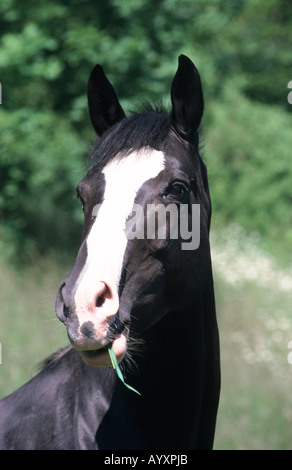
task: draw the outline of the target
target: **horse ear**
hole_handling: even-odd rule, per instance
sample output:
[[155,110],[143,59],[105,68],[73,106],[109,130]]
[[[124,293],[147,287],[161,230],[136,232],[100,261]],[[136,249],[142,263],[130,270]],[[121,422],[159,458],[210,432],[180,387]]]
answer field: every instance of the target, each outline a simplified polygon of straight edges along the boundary
[[87,84],[87,94],[90,118],[93,126],[99,136],[126,116],[118,100],[117,96],[113,87],[107,78],[101,66],[97,64],[92,71]]
[[203,113],[204,103],[201,82],[199,73],[191,60],[187,57],[183,55],[179,55],[179,65],[173,80],[171,91],[172,111],[172,123],[177,132],[185,139],[189,140],[199,126]]

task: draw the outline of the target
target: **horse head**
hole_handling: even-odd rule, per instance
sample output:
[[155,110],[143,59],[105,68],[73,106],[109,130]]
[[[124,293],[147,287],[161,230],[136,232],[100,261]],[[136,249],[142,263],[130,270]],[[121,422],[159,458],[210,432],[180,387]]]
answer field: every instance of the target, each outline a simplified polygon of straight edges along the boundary
[[93,166],[77,187],[77,194],[81,201],[84,214],[84,226],[82,242],[73,268],[60,285],[56,303],[56,315],[66,326],[70,341],[88,365],[101,366],[111,366],[108,349],[112,347],[119,362],[125,357],[129,340],[133,336],[139,336],[171,311],[190,304],[203,289],[206,277],[210,269],[208,235],[211,211],[206,168],[199,154],[198,141],[198,129],[203,113],[203,96],[200,75],[191,60],[180,55],[178,68],[173,80],[171,90],[171,113],[148,107],[144,111],[126,117],[113,88],[100,65],[94,67],[88,82],[88,100],[91,122],[99,137],[92,149]]

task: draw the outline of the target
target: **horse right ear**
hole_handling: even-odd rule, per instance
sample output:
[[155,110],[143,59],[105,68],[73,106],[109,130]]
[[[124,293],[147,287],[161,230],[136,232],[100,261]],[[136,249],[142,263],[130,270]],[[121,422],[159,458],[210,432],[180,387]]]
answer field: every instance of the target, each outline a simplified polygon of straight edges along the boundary
[[200,77],[199,73],[191,60],[187,57],[183,55],[180,55],[178,69],[173,80],[171,91],[172,111],[172,123],[177,133],[186,140],[190,139],[197,129],[200,123],[203,113],[204,104],[203,99],[203,95]]
[[101,66],[97,64],[92,71],[87,84],[87,94],[90,118],[93,126],[98,135],[101,136],[105,131],[125,117],[125,114],[118,100],[117,96],[113,87],[107,78]]

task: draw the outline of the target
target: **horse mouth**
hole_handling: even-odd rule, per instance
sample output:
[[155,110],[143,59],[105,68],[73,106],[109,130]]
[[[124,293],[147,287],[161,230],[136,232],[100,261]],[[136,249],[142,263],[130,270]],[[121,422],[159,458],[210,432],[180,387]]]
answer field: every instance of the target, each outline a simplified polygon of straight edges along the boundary
[[108,345],[98,349],[88,350],[81,350],[79,351],[82,358],[86,365],[96,367],[112,367],[111,359],[108,351],[111,346],[114,352],[118,362],[121,362],[126,354],[127,348],[127,335],[123,334],[118,335],[113,342],[108,344]]

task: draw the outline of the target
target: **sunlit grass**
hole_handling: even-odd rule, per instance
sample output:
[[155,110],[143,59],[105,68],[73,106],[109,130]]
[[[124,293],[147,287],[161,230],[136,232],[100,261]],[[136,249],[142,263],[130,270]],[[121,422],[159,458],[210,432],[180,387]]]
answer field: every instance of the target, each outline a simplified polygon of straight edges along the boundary
[[271,257],[260,250],[256,236],[248,237],[240,227],[232,226],[223,234],[215,236],[213,242],[213,264],[215,276],[217,310],[221,340],[222,370],[222,389],[215,443],[216,449],[292,449],[292,396],[291,392],[292,376],[292,366],[288,361],[288,344],[292,337],[292,325],[291,294],[289,288],[292,278],[287,267],[281,269]]
[[0,294],[1,302],[0,325],[0,340],[2,348],[2,363],[0,367],[0,396],[6,395],[24,383],[36,373],[38,363],[58,348],[68,343],[64,328],[57,319],[54,310],[55,299],[58,286],[65,273],[62,268],[57,266],[54,261],[38,259],[35,267],[31,267],[17,272],[12,268],[3,264],[0,268]]

